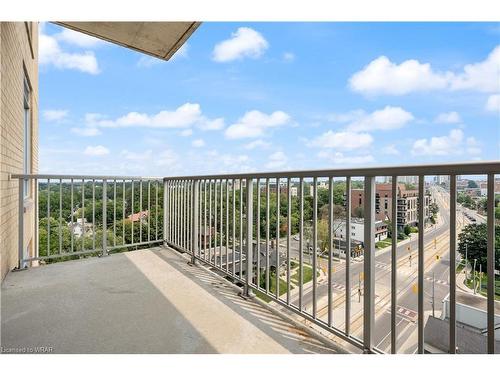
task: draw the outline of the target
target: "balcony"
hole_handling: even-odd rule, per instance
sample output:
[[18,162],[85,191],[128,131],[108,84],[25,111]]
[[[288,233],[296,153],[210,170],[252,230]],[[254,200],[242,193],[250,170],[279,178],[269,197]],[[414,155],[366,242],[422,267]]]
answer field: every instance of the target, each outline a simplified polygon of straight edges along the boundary
[[[500,170],[499,162],[376,168],[154,178],[115,176],[22,175],[11,176],[30,185],[35,204],[35,220],[19,215],[19,264],[17,272],[10,272],[2,286],[2,346],[10,348],[40,348],[51,346],[55,352],[72,353],[334,353],[347,352],[386,353],[465,352],[462,317],[457,312],[457,296],[463,294],[456,239],[465,224],[457,221],[456,196],[456,175],[486,175],[489,186],[486,248],[487,274],[495,275],[494,181]],[[418,220],[418,238],[399,244],[394,237],[388,247],[375,251],[375,199],[376,177],[392,176],[392,216],[396,216],[398,196],[395,176],[419,175],[419,196],[423,197],[425,176],[451,175],[450,191],[439,188],[432,192],[449,206],[439,226],[427,227],[424,220]],[[333,186],[340,183],[345,189],[345,227],[351,227],[351,183],[354,178],[362,178],[364,193],[364,249],[362,257],[353,258],[349,252],[341,257],[335,250],[334,223],[339,212],[334,209]],[[495,353],[500,349],[497,325],[500,321],[494,276],[485,283],[484,310],[479,319],[480,352]],[[425,330],[438,318],[448,347],[436,349]],[[329,192],[324,203],[318,191],[318,179],[327,179]],[[27,231],[33,231],[33,247],[26,249],[25,240]],[[22,183],[20,183],[20,212],[24,212]],[[305,199],[306,183],[312,190],[312,199]],[[352,244],[350,230],[346,230],[345,243]],[[298,186],[298,196],[291,195],[291,185]],[[418,208],[418,217],[425,218],[423,206]],[[391,223],[392,233],[398,233],[397,223]],[[443,275],[437,282],[433,276],[438,273]]]

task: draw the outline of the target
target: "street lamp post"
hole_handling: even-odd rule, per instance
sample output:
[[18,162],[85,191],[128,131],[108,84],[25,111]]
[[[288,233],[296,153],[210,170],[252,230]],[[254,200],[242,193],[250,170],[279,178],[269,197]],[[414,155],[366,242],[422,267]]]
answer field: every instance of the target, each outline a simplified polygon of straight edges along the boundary
[[432,316],[435,317],[435,274],[433,271],[433,276],[432,293]]
[[477,259],[474,259],[473,276],[473,293],[476,294],[476,273],[475,268],[476,270],[476,265]]

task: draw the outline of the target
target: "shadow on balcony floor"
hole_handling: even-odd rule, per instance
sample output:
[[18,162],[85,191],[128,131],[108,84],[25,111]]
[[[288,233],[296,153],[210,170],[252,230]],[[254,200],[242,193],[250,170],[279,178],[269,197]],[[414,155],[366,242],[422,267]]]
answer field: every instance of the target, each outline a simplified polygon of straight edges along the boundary
[[2,284],[1,305],[1,344],[4,349],[21,348],[52,347],[54,353],[333,353],[338,353],[335,349],[328,347],[256,303],[239,298],[234,289],[203,268],[187,266],[185,259],[171,249],[155,248],[117,254],[102,258],[92,258],[49,265],[9,274]]

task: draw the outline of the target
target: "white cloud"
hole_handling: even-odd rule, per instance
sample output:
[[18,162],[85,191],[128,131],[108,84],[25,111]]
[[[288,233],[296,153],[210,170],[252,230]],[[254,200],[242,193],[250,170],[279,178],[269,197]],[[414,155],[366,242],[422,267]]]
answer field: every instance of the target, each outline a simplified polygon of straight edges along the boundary
[[59,121],[63,119],[68,116],[68,111],[66,110],[44,110],[42,113],[43,118],[47,121]]
[[203,139],[196,139],[194,140],[193,140],[191,144],[192,144],[193,147],[198,148],[205,146],[205,143]]
[[54,37],[41,33],[39,36],[39,63],[42,65],[51,65],[59,69],[72,69],[95,75],[100,73],[96,57],[92,51],[86,51],[82,53],[70,53],[63,51]]
[[308,143],[310,147],[329,148],[333,148],[340,149],[349,150],[361,148],[365,148],[371,145],[373,141],[373,137],[367,133],[359,133],[347,131],[338,132],[334,132],[330,130]]
[[272,143],[264,141],[260,139],[257,140],[253,141],[245,145],[244,148],[248,150],[251,150],[259,148],[265,149],[270,147]]
[[104,41],[95,37],[79,32],[71,30],[72,29],[63,28],[61,32],[60,32],[52,36],[59,41],[78,46],[78,47],[87,48],[96,47],[104,43]]
[[232,33],[231,38],[218,43],[214,48],[213,53],[213,60],[219,62],[227,62],[244,58],[245,57],[258,58],[262,55],[269,45],[265,38],[259,32],[247,27],[240,27],[236,32]]
[[360,131],[387,130],[399,129],[414,119],[412,114],[399,107],[387,106],[381,110],[377,110],[369,114],[363,114],[357,119],[353,121],[347,126],[347,130],[359,132]]
[[290,121],[290,116],[286,113],[282,111],[276,111],[268,115],[262,112],[254,110],[247,112],[240,118],[237,123],[231,125],[226,129],[225,134],[226,138],[232,139],[247,138],[256,138],[264,135],[267,129],[279,127],[288,124]]
[[178,156],[174,151],[170,150],[165,150],[155,157],[155,160],[154,164],[158,166],[166,167],[170,167],[176,165],[178,162]]
[[419,139],[414,142],[412,150],[413,155],[444,156],[462,154],[465,152],[472,155],[477,155],[481,152],[480,145],[474,137],[465,138],[463,131],[459,129],[452,129],[448,135],[439,137],[432,137],[429,139]]
[[486,110],[496,112],[500,112],[500,94],[493,94],[495,95],[490,95],[487,100],[486,107],[485,105]]
[[423,92],[433,90],[472,90],[482,92],[498,92],[500,88],[500,82],[498,78],[498,67],[500,63],[500,46],[497,46],[487,57],[484,61],[464,66],[463,71],[456,73],[450,71],[442,72],[435,72],[429,63],[422,63],[417,60],[407,60],[399,64],[392,62],[385,56],[381,56],[371,62],[349,79],[349,86],[354,91],[369,95],[402,95],[414,92]]
[[72,132],[77,135],[87,137],[96,136],[102,134],[100,130],[94,127],[85,127],[81,128],[71,128],[71,132]]
[[107,155],[111,152],[107,148],[101,145],[97,145],[99,146],[87,146],[85,150],[84,149],[84,154],[90,156],[102,156]]
[[455,76],[451,83],[451,90],[473,90],[483,92],[496,93],[500,91],[500,44],[492,51],[484,61],[472,64],[465,65],[462,73]]
[[268,161],[265,167],[268,169],[275,169],[280,168],[285,166],[288,160],[287,156],[281,151],[277,151],[269,156]]
[[147,150],[143,152],[134,152],[124,149],[126,150],[122,150],[121,155],[124,159],[134,161],[147,161],[151,159],[152,155],[152,150]]
[[443,113],[439,114],[434,120],[435,123],[446,124],[453,124],[460,123],[461,121],[460,115],[456,112],[452,111],[453,112]]
[[189,128],[193,126],[197,126],[204,130],[212,130],[219,129],[224,126],[224,119],[221,118],[213,120],[208,119],[202,115],[200,104],[186,103],[172,111],[164,110],[155,114],[151,114],[135,112],[130,112],[116,119],[106,119],[102,114],[90,113],[86,114],[85,118],[87,125],[97,127],[119,128],[124,127],[142,127],[151,128],[178,129]]
[[180,136],[187,137],[192,135],[193,134],[193,130],[191,129],[186,129],[179,132],[179,134]]
[[381,150],[383,154],[390,155],[399,155],[400,153],[398,149],[397,149],[395,145],[390,145],[386,146]]
[[220,130],[224,128],[225,127],[225,123],[224,118],[217,118],[213,120],[205,119],[204,121],[200,121],[198,125],[198,127],[202,130],[206,131],[215,130]]
[[323,150],[318,153],[318,157],[323,159],[327,159],[331,162],[337,164],[364,164],[374,162],[374,159],[372,155],[347,156],[340,152],[333,152],[329,150]]
[[293,62],[295,59],[295,54],[294,54],[290,52],[285,52],[283,55],[283,60],[287,62]]

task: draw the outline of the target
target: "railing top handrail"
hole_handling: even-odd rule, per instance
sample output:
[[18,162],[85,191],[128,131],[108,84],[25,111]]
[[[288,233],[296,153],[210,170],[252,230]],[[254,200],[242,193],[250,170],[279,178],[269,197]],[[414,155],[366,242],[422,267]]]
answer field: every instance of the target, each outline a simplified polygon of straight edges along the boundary
[[349,177],[376,176],[413,176],[424,175],[428,176],[437,175],[467,175],[495,173],[500,173],[500,161],[477,161],[474,162],[408,165],[404,166],[381,166],[364,168],[326,169],[265,172],[254,172],[230,174],[196,175],[157,177],[129,176],[80,175],[60,174],[11,174],[10,178],[19,179],[33,179],[94,180],[181,180],[210,179],[236,179],[259,178],[284,178],[288,177],[293,178],[308,177]]
[[198,175],[186,176],[164,177],[164,181],[173,180],[215,179],[236,179],[259,178],[269,178],[332,177],[349,177],[376,176],[414,176],[423,175],[427,176],[438,175],[476,175],[492,173],[500,173],[500,161],[477,161],[475,162],[449,163],[435,164],[427,164],[400,166],[383,166],[364,168],[332,169],[326,169],[291,171],[263,172],[253,172],[233,174]]
[[122,180],[128,181],[132,180],[136,181],[140,180],[149,181],[153,180],[158,181],[156,180],[162,181],[165,177],[153,177],[131,176],[116,176],[94,175],[82,175],[48,174],[11,174],[10,177],[14,179],[43,179],[41,180],[49,179],[60,180],[58,179],[67,180],[83,180],[106,180],[110,181],[117,180],[121,181]]

